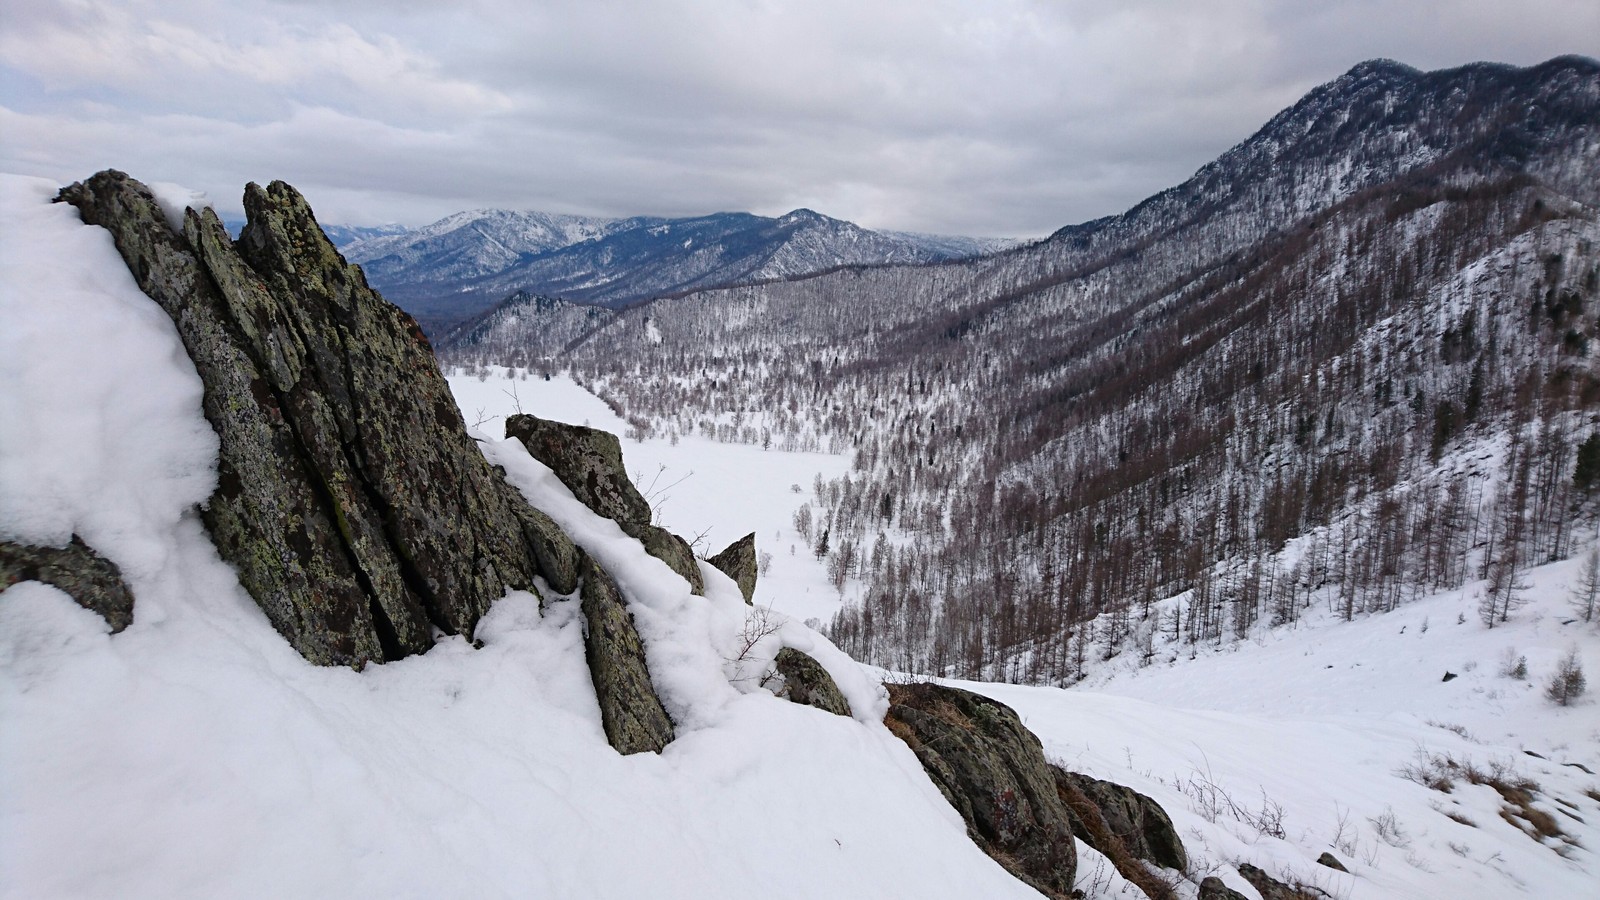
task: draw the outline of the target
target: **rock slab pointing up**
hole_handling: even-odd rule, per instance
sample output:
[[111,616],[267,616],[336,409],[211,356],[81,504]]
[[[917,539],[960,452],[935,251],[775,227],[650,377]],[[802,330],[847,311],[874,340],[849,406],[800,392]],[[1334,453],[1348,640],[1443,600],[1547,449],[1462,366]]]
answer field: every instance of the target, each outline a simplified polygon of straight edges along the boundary
[[532,530],[516,514],[521,498],[492,470],[470,438],[429,346],[413,320],[369,288],[359,268],[346,263],[320,230],[304,198],[283,182],[247,186],[244,200],[249,222],[235,243],[211,210],[185,212],[182,234],[173,232],[149,188],[119,172],[107,171],[63,190],[59,198],[76,206],[85,222],[106,227],[142,289],[171,316],[204,384],[204,412],[220,437],[219,485],[203,513],[214,542],[277,629],[312,663],[358,665],[420,653],[431,646],[433,631],[469,635],[492,601],[511,588],[531,588],[538,566]]

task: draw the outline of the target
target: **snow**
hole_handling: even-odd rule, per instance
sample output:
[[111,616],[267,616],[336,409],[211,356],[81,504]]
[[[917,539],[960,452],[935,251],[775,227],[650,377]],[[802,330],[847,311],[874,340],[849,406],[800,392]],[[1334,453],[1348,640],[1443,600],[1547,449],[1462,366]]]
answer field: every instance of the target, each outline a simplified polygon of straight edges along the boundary
[[170,226],[176,232],[182,232],[185,210],[192,208],[198,211],[213,206],[206,193],[169,182],[153,182],[148,185]]
[[[201,415],[198,385],[160,311],[137,297],[103,230],[81,226],[70,208],[48,204],[55,185],[0,177],[0,213],[5,221],[0,392],[5,422],[0,503],[6,539],[60,538],[74,529],[121,566],[137,599],[133,625],[117,636],[55,588],[23,582],[0,596],[0,898],[379,896],[430,897],[1025,897],[1033,894],[979,852],[907,748],[881,727],[789,703],[727,676],[742,669],[724,657],[744,616],[733,585],[718,574],[701,600],[598,520],[565,505],[547,473],[513,446],[494,448],[638,597],[635,607],[681,729],[665,753],[620,757],[605,743],[584,657],[577,603],[549,595],[543,616],[531,594],[513,592],[496,604],[479,628],[480,650],[461,637],[444,638],[426,655],[359,671],[309,666],[276,634],[215,552],[194,510],[208,491],[216,447]],[[843,679],[866,720],[882,710],[877,687],[816,636],[783,619],[763,652],[783,641],[803,642]]]
[[484,378],[454,374],[447,379],[469,427],[490,438],[504,435],[504,417],[520,411],[546,418],[608,430],[621,438],[624,461],[636,483],[657,510],[657,523],[693,541],[703,534],[695,549],[703,556],[710,556],[749,532],[756,532],[758,553],[771,553],[770,570],[759,577],[754,601],[800,619],[827,622],[841,605],[840,593],[828,581],[824,565],[810,554],[808,542],[793,529],[793,512],[809,499],[816,475],[827,481],[849,472],[850,458],[839,455],[762,450],[759,446],[724,443],[696,436],[639,440],[628,436],[629,426],[602,401],[562,374],[546,381],[536,376],[512,376],[504,368],[488,367]]
[[[453,376],[451,386],[490,459],[610,570],[625,590],[679,738],[662,753],[619,757],[606,745],[584,659],[581,616],[573,599],[514,592],[496,603],[477,631],[483,647],[445,637],[428,654],[359,671],[308,666],[273,630],[212,547],[194,510],[213,485],[216,443],[200,412],[200,385],[166,316],[138,292],[103,231],[83,226],[46,181],[0,177],[0,539],[60,543],[75,531],[121,566],[137,598],[134,623],[119,636],[56,589],[26,582],[0,593],[0,898],[375,896],[434,897],[1037,897],[981,854],[907,749],[876,722],[884,706],[879,684],[796,619],[826,613],[837,596],[787,525],[815,474],[843,475],[848,459],[702,441],[623,440],[629,467],[671,485],[659,521],[714,550],[752,529],[775,556],[751,610],[725,576],[704,565],[705,598],[580,503],[517,443],[500,440],[500,416],[517,409],[623,432],[627,424],[572,381]],[[1242,861],[1344,898],[1594,897],[1600,831],[1600,705],[1592,692],[1568,709],[1549,704],[1541,690],[1560,655],[1577,648],[1592,682],[1600,677],[1600,629],[1571,619],[1564,602],[1577,561],[1531,570],[1526,604],[1492,630],[1476,620],[1477,584],[1346,623],[1325,609],[1236,645],[1167,646],[1145,667],[1129,651],[1100,663],[1073,689],[963,683],[1015,707],[1055,761],[1150,794],[1170,813],[1194,861],[1192,877],[1215,874],[1248,898],[1257,896],[1233,868]],[[1577,844],[1535,840],[1502,816],[1501,794],[1461,779],[1447,794],[1405,778],[1403,768],[1440,755],[1536,782],[1534,803]],[[857,713],[853,721],[774,699],[761,687],[768,661],[782,644],[808,651],[835,674]],[[1135,896],[1099,855],[1080,844],[1079,886],[1091,898]],[[1500,673],[1506,656],[1527,656],[1526,681]],[[1327,850],[1352,870],[1346,876],[1314,863]]]
[[[1600,671],[1600,628],[1573,619],[1566,601],[1581,561],[1570,560],[1529,571],[1526,604],[1506,623],[1485,629],[1476,616],[1478,584],[1405,604],[1394,612],[1343,622],[1326,609],[1291,628],[1264,630],[1245,643],[1162,655],[1156,665],[1140,668],[1133,651],[1102,663],[1084,684],[1070,690],[993,684],[956,683],[1012,705],[1041,739],[1048,755],[1077,771],[1123,783],[1155,798],[1172,817],[1198,870],[1213,866],[1232,888],[1251,895],[1232,867],[1241,861],[1321,887],[1336,897],[1594,897],[1600,859],[1600,755],[1600,705],[1591,696],[1566,709],[1548,702],[1542,691],[1560,656],[1577,647],[1586,672]],[[1404,778],[1402,770],[1442,754],[1485,770],[1497,765],[1540,785],[1535,807],[1551,814],[1578,846],[1532,839],[1500,816],[1504,803],[1492,787],[1460,782],[1447,794]],[[1225,794],[1249,817],[1282,806],[1284,836],[1274,837],[1216,807]],[[1519,681],[1500,672],[1506,655],[1527,657],[1528,675]],[[1326,850],[1352,870],[1345,876],[1314,863]],[[1400,827],[1386,839],[1377,823],[1388,816]]]

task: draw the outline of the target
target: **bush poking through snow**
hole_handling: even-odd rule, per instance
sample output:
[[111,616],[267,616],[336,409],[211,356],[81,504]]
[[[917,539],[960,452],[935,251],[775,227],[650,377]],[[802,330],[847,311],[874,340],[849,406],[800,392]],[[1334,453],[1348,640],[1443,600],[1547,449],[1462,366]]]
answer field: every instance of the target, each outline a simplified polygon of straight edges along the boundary
[[1577,648],[1573,648],[1561,659],[1555,672],[1547,684],[1545,693],[1550,700],[1563,707],[1568,706],[1578,697],[1586,691],[1586,681],[1578,655]]

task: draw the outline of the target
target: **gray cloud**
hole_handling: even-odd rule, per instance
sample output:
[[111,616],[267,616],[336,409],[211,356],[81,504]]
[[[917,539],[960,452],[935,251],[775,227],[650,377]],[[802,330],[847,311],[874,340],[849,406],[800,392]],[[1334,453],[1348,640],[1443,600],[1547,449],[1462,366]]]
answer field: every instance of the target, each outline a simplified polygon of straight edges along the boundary
[[365,0],[241,5],[184,0],[47,4],[2,0],[7,27],[0,35],[0,168],[67,180],[112,164],[149,180],[177,181],[209,191],[223,209],[235,208],[243,181],[283,178],[303,189],[326,221],[420,223],[468,206],[506,206],[609,215],[683,215],[738,208],[772,214],[803,205],[877,228],[1028,236],[1120,210],[1190,174],[1311,87],[1374,55],[1434,69],[1484,58],[1527,65],[1561,53],[1600,54],[1600,6],[1588,0],[1385,2],[1047,2],[687,0],[645,3],[488,0],[451,4]]

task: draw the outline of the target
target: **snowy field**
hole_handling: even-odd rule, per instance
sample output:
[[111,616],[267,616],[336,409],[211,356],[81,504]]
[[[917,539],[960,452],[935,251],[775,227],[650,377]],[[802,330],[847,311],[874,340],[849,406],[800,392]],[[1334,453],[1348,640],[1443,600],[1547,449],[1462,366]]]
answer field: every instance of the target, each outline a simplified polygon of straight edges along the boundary
[[[1070,769],[1130,785],[1158,800],[1174,819],[1198,874],[1211,867],[1237,890],[1251,896],[1231,865],[1243,861],[1345,898],[1600,898],[1600,736],[1600,706],[1591,693],[1565,709],[1544,698],[1544,688],[1560,657],[1576,647],[1592,682],[1600,670],[1600,630],[1572,618],[1567,597],[1579,563],[1574,560],[1530,571],[1527,604],[1505,624],[1486,630],[1476,617],[1476,585],[1345,624],[1326,611],[1241,644],[1164,656],[1148,668],[1137,667],[1131,652],[1099,666],[1085,685],[1071,690],[957,683],[1012,705],[1043,741],[1048,755]],[[1566,837],[1535,839],[1527,820],[1502,818],[1507,805],[1495,788],[1458,776],[1448,794],[1405,777],[1444,758],[1537,785],[1531,807],[1548,815]],[[1315,864],[1322,852],[1330,852],[1350,870],[1348,876]],[[1525,657],[1526,677],[1502,674]]]
[[[569,382],[495,378],[450,380],[488,455],[629,587],[659,689],[681,728],[665,753],[618,757],[605,742],[586,669],[576,603],[549,595],[543,616],[527,593],[504,597],[480,626],[481,650],[449,637],[424,656],[358,671],[310,667],[271,628],[208,541],[193,508],[211,492],[216,443],[199,412],[199,383],[163,313],[139,293],[102,230],[83,227],[43,181],[0,178],[0,539],[59,542],[75,531],[122,566],[138,599],[133,626],[117,636],[55,589],[25,583],[0,594],[0,898],[430,897],[985,898],[1036,896],[977,851],[909,751],[875,721],[883,704],[874,680],[790,619],[745,661],[735,657],[746,610],[729,581],[710,570],[703,599],[575,500],[492,421],[513,409],[622,431],[605,406]],[[1248,898],[1258,896],[1232,869],[1242,861],[1341,898],[1600,898],[1600,690],[1563,709],[1541,696],[1557,658],[1576,647],[1592,682],[1600,678],[1600,631],[1572,621],[1564,603],[1576,562],[1531,571],[1526,605],[1505,625],[1487,630],[1475,618],[1477,585],[1345,624],[1324,612],[1237,645],[1160,654],[1149,668],[1116,656],[1075,690],[965,684],[1014,706],[1059,763],[1151,794],[1172,814],[1200,876],[1215,873]],[[774,559],[757,599],[797,618],[827,615],[838,598],[788,526],[815,473],[840,474],[845,460],[683,440],[623,443],[630,470],[689,476],[661,504],[662,522],[690,538],[707,527],[710,551],[752,530]],[[781,641],[808,649],[837,673],[859,712],[851,721],[765,696],[752,677]],[[1496,789],[1458,776],[1448,793],[1404,777],[1447,758],[1503,781],[1535,784],[1517,818]],[[1137,896],[1082,844],[1079,885],[1092,898]],[[1535,839],[1529,817],[1554,823],[1561,835]],[[1526,677],[1502,675],[1502,660],[1526,657]],[[1349,875],[1316,865],[1323,851],[1340,858]]]

